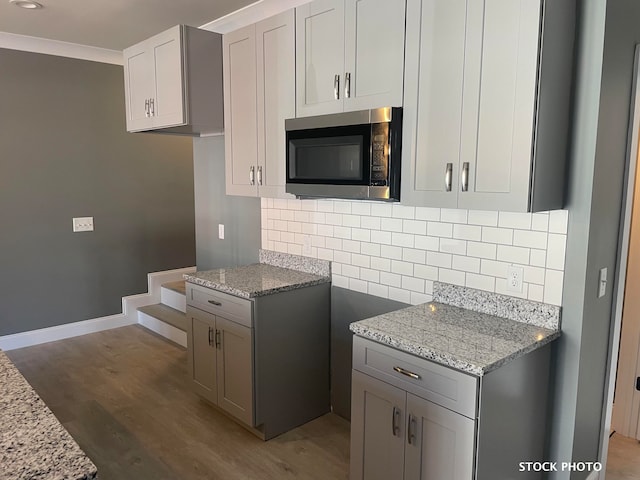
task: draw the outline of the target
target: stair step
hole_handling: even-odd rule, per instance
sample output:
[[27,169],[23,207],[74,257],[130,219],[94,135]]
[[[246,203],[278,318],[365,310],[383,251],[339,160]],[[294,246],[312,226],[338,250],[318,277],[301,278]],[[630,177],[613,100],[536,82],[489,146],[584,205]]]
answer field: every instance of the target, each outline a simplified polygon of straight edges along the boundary
[[182,312],[163,304],[156,304],[140,307],[137,310],[139,311],[173,326],[181,331],[186,332],[187,326],[186,314]]
[[183,295],[186,295],[186,291],[185,282],[184,280],[179,280],[181,281],[168,282],[161,285],[162,288],[165,288],[179,293]]

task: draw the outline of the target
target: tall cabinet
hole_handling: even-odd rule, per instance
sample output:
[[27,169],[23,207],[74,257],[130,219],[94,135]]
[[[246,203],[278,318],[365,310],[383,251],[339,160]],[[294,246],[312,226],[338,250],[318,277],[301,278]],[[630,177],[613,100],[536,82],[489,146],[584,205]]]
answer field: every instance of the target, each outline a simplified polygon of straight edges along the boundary
[[402,105],[404,53],[405,13],[405,0],[317,0],[296,8],[296,71],[297,93],[296,107],[298,117],[382,107]]
[[295,117],[295,64],[294,9],[227,34],[223,37],[223,60],[224,86],[226,193],[233,195],[279,197],[293,197],[285,193],[285,142],[284,119]]
[[409,0],[407,10],[407,43],[405,76],[402,201],[407,204],[452,208],[527,211],[561,208],[567,145],[571,77],[572,73],[573,11],[570,1],[510,0]]

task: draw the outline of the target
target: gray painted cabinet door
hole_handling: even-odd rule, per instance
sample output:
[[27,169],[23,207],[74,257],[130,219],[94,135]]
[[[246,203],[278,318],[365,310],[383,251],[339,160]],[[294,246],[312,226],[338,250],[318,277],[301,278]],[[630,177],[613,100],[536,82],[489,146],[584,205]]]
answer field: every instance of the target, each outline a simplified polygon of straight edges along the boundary
[[473,473],[475,445],[475,421],[438,405],[408,393],[407,398],[407,410],[408,414],[407,427],[407,441],[405,456],[405,480],[473,480]]
[[344,0],[317,0],[296,8],[296,109],[298,117],[341,112],[343,108],[344,64]]
[[217,365],[217,379],[218,383],[217,398],[217,405],[250,426],[254,426],[253,361],[253,342],[252,329],[238,324],[217,316],[216,321]]
[[216,371],[217,353],[214,342],[215,324],[215,316],[204,312],[200,312],[194,309],[188,309],[187,315],[188,321],[188,364],[190,377],[196,391],[201,395],[213,403],[217,403],[217,395],[218,388],[216,380]]
[[386,383],[354,370],[352,378],[351,446],[351,480],[379,480],[402,479],[404,475],[405,421],[405,413],[406,393],[402,390]]
[[255,25],[251,25],[224,35],[223,42],[224,123],[225,127],[225,162],[226,194],[231,195],[257,196],[256,174],[257,154],[257,135],[256,60]]

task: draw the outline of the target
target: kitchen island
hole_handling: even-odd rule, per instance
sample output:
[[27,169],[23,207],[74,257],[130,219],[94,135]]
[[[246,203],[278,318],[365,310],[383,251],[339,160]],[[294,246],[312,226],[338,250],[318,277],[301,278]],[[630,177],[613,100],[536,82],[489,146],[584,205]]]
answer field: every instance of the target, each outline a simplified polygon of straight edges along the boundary
[[85,480],[97,478],[97,468],[86,455],[5,354],[0,351],[0,480]]

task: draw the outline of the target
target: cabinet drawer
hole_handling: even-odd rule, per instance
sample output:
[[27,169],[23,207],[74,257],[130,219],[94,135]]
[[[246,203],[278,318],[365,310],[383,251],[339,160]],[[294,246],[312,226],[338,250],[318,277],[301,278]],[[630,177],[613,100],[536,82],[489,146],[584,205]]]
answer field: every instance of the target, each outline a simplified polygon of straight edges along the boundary
[[187,282],[187,303],[188,305],[213,314],[221,316],[240,324],[252,328],[252,301],[243,299],[238,297]]
[[462,373],[435,363],[361,337],[354,336],[353,343],[353,368],[367,374],[403,389],[416,395],[471,418],[477,418],[477,399],[478,381],[477,377]]

